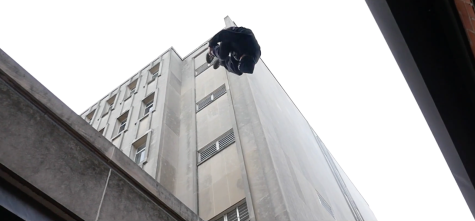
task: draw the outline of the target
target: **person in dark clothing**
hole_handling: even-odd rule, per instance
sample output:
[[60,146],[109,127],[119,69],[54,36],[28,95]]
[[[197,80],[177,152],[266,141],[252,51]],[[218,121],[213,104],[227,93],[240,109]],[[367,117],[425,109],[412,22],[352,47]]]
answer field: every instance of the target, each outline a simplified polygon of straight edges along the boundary
[[216,70],[220,65],[225,67],[230,72],[240,75],[244,73],[252,74],[254,70],[254,66],[258,61],[261,55],[260,47],[252,31],[249,29],[242,27],[230,27],[219,32],[210,39],[209,44],[209,48],[210,50],[206,57],[207,62],[211,63],[216,56],[217,60],[213,66]]

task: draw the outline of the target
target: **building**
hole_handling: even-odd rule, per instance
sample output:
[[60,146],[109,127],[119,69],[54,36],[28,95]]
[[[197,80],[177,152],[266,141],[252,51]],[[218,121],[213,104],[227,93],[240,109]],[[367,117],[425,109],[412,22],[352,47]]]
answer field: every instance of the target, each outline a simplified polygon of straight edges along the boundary
[[422,1],[400,0],[366,0],[369,7],[410,88],[459,187],[472,213],[475,218],[475,148],[475,103],[475,81],[473,77],[475,73],[475,12],[473,0],[432,0]]
[[[257,62],[254,75],[237,76],[229,73],[222,67],[215,70],[205,62],[207,47],[206,42],[182,59],[172,47],[157,58],[82,114],[83,118],[154,179],[205,220],[262,220],[376,220],[368,205],[296,107],[262,61]],[[226,16],[225,21],[227,26],[236,25]]]
[[0,216],[5,220],[135,220],[200,221],[199,216],[185,205],[120,151],[97,131],[63,103],[9,56],[0,49],[0,126],[0,188]]

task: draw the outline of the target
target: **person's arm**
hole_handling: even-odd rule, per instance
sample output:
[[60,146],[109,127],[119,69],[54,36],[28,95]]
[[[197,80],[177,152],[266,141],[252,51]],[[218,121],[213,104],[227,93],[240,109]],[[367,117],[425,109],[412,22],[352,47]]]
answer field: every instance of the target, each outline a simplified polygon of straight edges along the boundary
[[212,37],[210,41],[209,42],[209,47],[213,47],[217,45],[218,42],[227,41],[235,41],[239,38],[239,34],[237,33],[235,33],[225,29],[226,30],[222,30]]

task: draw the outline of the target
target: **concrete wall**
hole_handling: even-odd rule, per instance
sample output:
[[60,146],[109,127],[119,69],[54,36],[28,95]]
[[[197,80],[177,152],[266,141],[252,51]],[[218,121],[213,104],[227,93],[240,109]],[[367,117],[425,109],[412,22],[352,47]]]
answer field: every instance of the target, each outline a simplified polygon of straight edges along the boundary
[[194,211],[198,214],[198,202],[197,175],[196,128],[195,102],[194,71],[193,59],[185,59],[181,64],[181,71],[182,75],[181,79],[182,85],[180,101],[181,101],[180,128],[179,155],[176,185],[176,191],[177,197]]
[[[336,164],[339,171],[339,172],[344,180],[345,184],[349,191],[352,197],[356,204],[358,209],[365,221],[373,221],[378,219],[376,217],[370,208],[369,205],[363,197],[356,187],[351,181],[347,175],[337,162]],[[336,160],[335,160],[332,155],[333,160],[336,162]]]
[[106,139],[64,104],[3,52],[0,49],[0,124],[4,126],[0,128],[0,176],[8,181],[21,183],[20,188],[31,190],[25,192],[52,210],[62,214],[67,214],[75,219],[92,220],[200,220],[198,216],[183,204],[175,197]]
[[[256,220],[334,220],[355,220],[343,195],[335,180],[329,167],[307,122],[261,60],[255,67],[255,74],[239,76],[228,74],[232,100],[234,107],[238,130],[251,191]],[[334,218],[320,202],[318,192],[331,207]]]
[[161,79],[168,83],[164,89],[165,96],[163,105],[159,103],[160,107],[164,109],[162,118],[163,120],[160,138],[158,157],[157,174],[156,176],[158,181],[163,185],[171,192],[175,194],[176,172],[178,165],[178,159],[180,128],[180,107],[181,85],[181,71],[180,67],[181,59],[174,53],[169,53],[169,60],[164,63],[168,64],[168,70],[164,69]]
[[198,167],[199,183],[199,211],[200,217],[207,220],[221,213],[230,207],[244,199],[245,195],[242,176],[241,177],[240,161],[237,155],[237,151],[236,144],[233,144],[202,164]]

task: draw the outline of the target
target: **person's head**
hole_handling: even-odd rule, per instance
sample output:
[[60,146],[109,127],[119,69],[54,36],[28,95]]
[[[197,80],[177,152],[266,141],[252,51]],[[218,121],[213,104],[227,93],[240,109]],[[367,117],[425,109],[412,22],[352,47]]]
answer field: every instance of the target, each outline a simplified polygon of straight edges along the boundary
[[254,69],[255,63],[254,58],[250,56],[244,55],[240,60],[239,65],[238,67],[241,72],[246,73],[252,74]]

